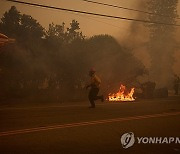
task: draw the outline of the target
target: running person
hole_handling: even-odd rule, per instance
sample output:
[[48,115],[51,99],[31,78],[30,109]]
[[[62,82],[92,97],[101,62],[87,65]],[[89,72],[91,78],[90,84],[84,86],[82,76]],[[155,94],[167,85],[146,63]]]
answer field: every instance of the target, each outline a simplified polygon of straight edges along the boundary
[[89,72],[89,76],[91,77],[91,81],[89,85],[86,86],[86,90],[87,89],[90,87],[89,95],[88,96],[91,106],[88,108],[95,108],[95,102],[93,101],[100,99],[103,103],[104,99],[103,95],[99,96],[98,97],[98,93],[100,88],[101,81],[99,77],[95,74],[95,70],[93,69],[92,68]]

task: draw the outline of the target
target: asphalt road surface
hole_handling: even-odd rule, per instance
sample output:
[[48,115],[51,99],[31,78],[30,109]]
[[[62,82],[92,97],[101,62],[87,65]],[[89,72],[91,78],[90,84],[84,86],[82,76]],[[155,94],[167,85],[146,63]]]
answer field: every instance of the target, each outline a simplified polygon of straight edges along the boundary
[[[106,102],[102,103],[98,101],[95,109],[88,109],[88,102],[70,103],[59,104],[55,103],[43,104],[21,104],[1,105],[0,108],[0,154],[12,153],[10,154],[19,153],[25,154],[34,153],[42,154],[40,153],[79,154],[104,154],[109,153],[113,154],[126,153],[135,153],[139,154],[144,153],[149,154],[158,153],[168,153],[166,154],[180,153],[180,144],[177,143],[149,144],[142,143],[138,144],[137,137],[180,137],[180,97],[170,97],[165,99],[139,100],[132,102],[115,102],[117,103]],[[126,149],[122,147],[121,140],[123,133],[133,132],[135,137],[135,141],[134,145]]]

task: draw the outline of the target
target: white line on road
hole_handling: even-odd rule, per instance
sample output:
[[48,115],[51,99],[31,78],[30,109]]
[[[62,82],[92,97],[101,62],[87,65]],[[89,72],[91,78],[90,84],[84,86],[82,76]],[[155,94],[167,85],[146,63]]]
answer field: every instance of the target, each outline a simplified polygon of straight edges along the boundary
[[103,124],[117,122],[127,121],[134,120],[138,120],[150,118],[164,117],[171,116],[180,115],[180,112],[172,112],[174,113],[169,113],[155,114],[139,116],[129,117],[120,118],[110,119],[101,120],[91,121],[81,122],[75,123],[63,124],[50,126],[38,127],[34,128],[22,129],[10,131],[0,132],[0,137],[3,136],[8,136],[12,135],[23,134],[35,132],[45,131],[59,129],[68,128],[84,126],[91,125]]

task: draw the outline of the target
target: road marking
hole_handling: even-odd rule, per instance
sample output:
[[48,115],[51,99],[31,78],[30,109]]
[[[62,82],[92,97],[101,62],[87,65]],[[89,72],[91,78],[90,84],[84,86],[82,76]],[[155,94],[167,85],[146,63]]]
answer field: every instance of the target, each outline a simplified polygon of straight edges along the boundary
[[127,121],[134,120],[138,120],[150,118],[164,117],[171,116],[180,115],[180,112],[172,112],[174,113],[169,113],[155,114],[139,116],[131,117],[118,118],[112,119],[98,120],[94,121],[90,121],[74,123],[64,124],[49,126],[39,127],[26,129],[22,129],[10,131],[0,132],[0,137],[3,136],[7,136],[21,134],[36,132],[51,130],[67,128],[77,127],[90,125],[103,124],[117,122]]

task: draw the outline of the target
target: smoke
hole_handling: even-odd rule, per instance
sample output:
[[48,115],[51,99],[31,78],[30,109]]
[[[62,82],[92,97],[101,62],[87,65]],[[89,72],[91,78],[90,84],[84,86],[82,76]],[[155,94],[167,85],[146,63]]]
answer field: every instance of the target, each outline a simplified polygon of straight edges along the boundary
[[[140,81],[145,81],[149,80],[151,81],[155,81],[157,87],[172,87],[173,74],[180,74],[179,68],[180,64],[180,56],[178,47],[176,41],[178,41],[178,36],[180,35],[176,33],[172,40],[171,32],[171,28],[166,28],[167,32],[165,32],[165,36],[160,36],[157,40],[153,40],[153,42],[150,38],[150,34],[149,27],[145,24],[140,23],[136,22],[132,22],[129,34],[125,39],[120,41],[127,47],[130,48],[133,52],[135,57],[137,57],[144,65],[148,71],[150,75],[142,77]],[[147,11],[147,0],[146,2],[140,1],[137,9]],[[137,14],[136,18],[139,19],[148,20],[148,14],[138,13]],[[162,35],[161,33],[160,31],[160,35]],[[180,33],[179,30],[178,33]]]
[[[173,72],[179,76],[180,76],[180,68],[179,70],[180,66],[180,46],[177,46],[177,50],[175,51],[173,56],[174,60],[173,67]],[[180,42],[180,38],[179,40],[180,36],[179,38],[180,34],[180,28],[177,28],[176,35],[175,33],[175,38],[178,43]],[[180,12],[180,4],[178,10],[179,11],[178,15]]]

